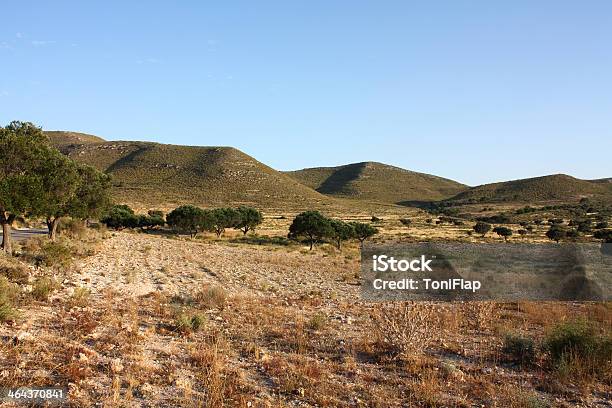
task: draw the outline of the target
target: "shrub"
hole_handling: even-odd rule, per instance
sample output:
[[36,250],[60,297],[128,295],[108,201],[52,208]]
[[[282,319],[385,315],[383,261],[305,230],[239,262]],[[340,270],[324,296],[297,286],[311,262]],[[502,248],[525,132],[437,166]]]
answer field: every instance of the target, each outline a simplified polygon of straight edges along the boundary
[[529,337],[526,337],[514,334],[507,334],[504,339],[502,351],[510,356],[514,360],[523,363],[534,360],[535,356],[535,344],[533,339]]
[[511,220],[507,215],[503,214],[497,214],[499,215],[495,215],[487,217],[481,217],[477,218],[477,221],[480,221],[493,224],[505,224],[510,223]]
[[225,305],[226,301],[226,294],[225,290],[221,287],[217,286],[207,285],[195,297],[197,302],[203,307],[209,309],[215,308],[219,309],[223,309]]
[[581,235],[580,234],[576,229],[568,229],[566,233],[566,237],[571,238],[577,238]]
[[76,287],[70,299],[70,302],[72,306],[84,307],[88,304],[91,292],[88,288],[82,287]]
[[23,284],[28,282],[29,272],[28,268],[23,264],[16,259],[3,256],[0,256],[0,276],[4,276],[13,282]]
[[139,217],[135,215],[133,210],[129,206],[125,205],[114,205],[108,212],[101,217],[100,221],[108,227],[113,229],[134,228],[138,226]]
[[555,240],[553,241],[558,242],[567,236],[567,232],[565,229],[558,226],[553,226],[546,232],[546,236],[551,240]]
[[58,289],[58,285],[56,281],[48,277],[40,277],[34,282],[33,287],[31,294],[36,300],[43,301],[47,301],[49,297],[54,291]]
[[602,221],[604,222],[599,222],[595,225],[595,229],[604,229],[608,228],[609,225],[608,222]]
[[512,230],[509,228],[501,226],[500,226],[493,228],[493,232],[500,236],[504,238],[505,241],[507,241],[508,237],[512,236]]
[[612,229],[603,229],[597,231],[593,234],[594,238],[602,240],[607,243],[612,243]]
[[144,230],[145,229],[151,229],[157,227],[162,227],[166,224],[163,216],[155,215],[137,215],[137,226]]
[[520,229],[517,231],[520,236],[523,237],[528,234],[528,231],[524,229]]
[[473,230],[477,233],[482,234],[483,238],[490,229],[491,229],[491,225],[487,223],[480,221],[474,225]]
[[292,242],[288,238],[279,236],[275,236],[271,237],[266,235],[253,235],[249,236],[245,236],[237,238],[231,239],[230,242],[260,245],[270,245],[289,246]]
[[371,218],[371,222],[376,223],[381,221],[381,219],[380,218],[376,216],[372,216]]
[[70,248],[61,242],[54,242],[51,241],[44,243],[37,257],[38,263],[48,267],[66,267],[70,265],[72,261],[72,252]]
[[378,307],[373,316],[373,332],[368,336],[373,336],[378,343],[395,357],[405,358],[422,353],[431,343],[436,336],[435,326],[437,323],[435,311],[428,305],[417,303],[412,304],[404,303],[393,303]]
[[18,317],[18,313],[14,306],[14,302],[17,298],[19,294],[19,288],[16,284],[12,283],[4,276],[0,276],[0,322],[10,321],[14,321]]
[[180,313],[175,319],[175,329],[179,332],[186,335],[195,332],[199,331],[203,326],[205,322],[205,318],[201,315],[197,314],[191,315],[184,313]]
[[82,220],[65,217],[60,220],[57,232],[61,235],[65,235],[71,238],[78,239],[82,239],[87,236],[87,228]]
[[326,317],[323,313],[319,312],[318,312],[311,317],[307,323],[307,327],[312,330],[320,330],[325,327],[326,321]]
[[406,226],[410,226],[412,223],[412,221],[408,218],[401,218],[400,221],[402,225]]
[[549,332],[544,341],[543,347],[550,355],[551,359],[557,370],[569,375],[577,373],[595,375],[607,373],[612,368],[612,338],[609,334],[605,335],[598,335],[594,325],[584,320],[576,320],[558,324]]

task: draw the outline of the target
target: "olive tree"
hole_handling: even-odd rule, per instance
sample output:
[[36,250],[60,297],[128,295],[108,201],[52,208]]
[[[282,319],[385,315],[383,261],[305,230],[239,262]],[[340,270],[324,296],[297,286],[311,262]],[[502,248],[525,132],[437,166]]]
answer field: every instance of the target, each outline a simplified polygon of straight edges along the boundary
[[354,237],[358,239],[362,243],[367,239],[378,233],[378,229],[369,224],[365,223],[353,222],[351,224],[354,230]]
[[332,219],[330,221],[332,230],[331,233],[331,238],[335,241],[337,249],[341,250],[341,242],[353,238],[355,235],[355,230],[353,226],[349,223],[339,220]]
[[295,239],[301,236],[307,237],[310,245],[310,251],[316,242],[332,235],[333,233],[333,229],[330,220],[317,211],[307,211],[299,214],[295,217],[289,229],[289,238]]
[[191,205],[183,205],[173,210],[167,215],[166,220],[169,226],[178,231],[188,233],[193,238],[199,231],[208,230],[211,226],[210,214],[198,207]]
[[233,228],[240,229],[245,236],[249,231],[254,231],[256,227],[262,223],[263,219],[262,213],[258,210],[254,208],[245,206],[240,206],[237,210],[238,216],[238,220]]
[[553,225],[546,233],[546,235],[549,239],[554,241],[558,243],[562,239],[566,238],[567,234],[567,231],[563,228],[562,228],[557,225]]
[[39,203],[33,211],[33,215],[39,215],[44,217],[47,225],[49,238],[55,242],[58,222],[61,218],[70,215],[71,208],[76,201],[76,195],[80,182],[80,177],[77,164],[67,157],[56,151],[55,152],[49,151],[43,164],[41,174],[42,186],[41,193],[38,197]]
[[134,212],[128,205],[113,205],[102,217],[100,221],[108,227],[113,229],[134,228],[139,225],[139,218]]
[[50,150],[47,139],[40,128],[31,123],[14,121],[4,127],[0,127],[0,221],[3,236],[2,247],[5,253],[12,254],[11,226],[15,218],[22,216],[37,209],[37,205],[41,204],[41,197],[43,190],[43,185],[41,175],[41,169]]
[[493,229],[493,232],[500,236],[504,238],[505,241],[507,241],[508,237],[512,236],[512,231],[510,228],[502,226],[498,226]]
[[473,230],[477,233],[482,234],[482,237],[485,237],[486,233],[491,230],[491,225],[487,223],[480,221],[479,221],[474,225]]
[[217,208],[212,210],[211,214],[212,216],[212,223],[211,228],[216,234],[219,238],[227,228],[236,228],[239,224],[241,220],[241,215],[238,210],[231,208]]

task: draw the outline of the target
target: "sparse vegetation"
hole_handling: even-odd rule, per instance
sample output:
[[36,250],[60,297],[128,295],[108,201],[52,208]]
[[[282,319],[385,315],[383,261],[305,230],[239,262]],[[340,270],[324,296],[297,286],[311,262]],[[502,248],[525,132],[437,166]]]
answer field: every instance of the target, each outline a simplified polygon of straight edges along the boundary
[[[521,407],[597,405],[610,382],[610,305],[606,302],[519,302],[375,303],[358,302],[361,271],[358,240],[363,241],[378,233],[377,242],[476,241],[467,234],[487,235],[495,222],[495,232],[518,225],[523,242],[545,242],[543,220],[566,220],[553,226],[572,229],[580,242],[609,241],[609,229],[599,227],[610,218],[609,206],[594,199],[519,208],[515,203],[462,205],[454,200],[418,205],[423,209],[362,203],[353,197],[351,211],[268,170],[236,151],[224,148],[185,149],[161,145],[93,140],[86,148],[63,144],[66,151],[122,177],[115,181],[115,198],[133,197],[105,212],[109,234],[92,219],[85,224],[79,216],[61,218],[55,243],[43,235],[14,243],[14,257],[0,257],[0,329],[3,340],[0,367],[5,388],[28,384],[70,384],[69,403],[73,406],[341,406],[514,406]],[[255,207],[225,207],[237,202],[260,205],[261,195],[277,205],[276,197],[294,195],[289,199],[305,208],[324,208],[326,215],[313,211],[299,213],[296,207],[265,208],[266,218]],[[229,184],[226,166],[245,177],[229,187],[242,186],[242,200],[231,200],[235,193],[220,190]],[[12,220],[17,226],[38,226],[46,217],[25,212]],[[301,238],[321,248],[310,252],[295,242]],[[164,181],[170,192],[156,190],[163,179],[179,183],[177,188]],[[209,178],[200,185],[187,179],[196,173]],[[335,181],[351,189],[364,181]],[[180,234],[200,235],[195,240],[173,234],[170,229]],[[146,208],[172,209],[165,224],[164,211]],[[259,185],[260,170],[270,177]],[[136,183],[145,176],[152,178],[143,185]],[[198,191],[177,194],[196,185]],[[145,163],[149,171],[145,173],[136,166]],[[189,202],[210,207],[182,206]],[[445,197],[450,191],[431,192]],[[305,195],[321,206],[310,205]]]

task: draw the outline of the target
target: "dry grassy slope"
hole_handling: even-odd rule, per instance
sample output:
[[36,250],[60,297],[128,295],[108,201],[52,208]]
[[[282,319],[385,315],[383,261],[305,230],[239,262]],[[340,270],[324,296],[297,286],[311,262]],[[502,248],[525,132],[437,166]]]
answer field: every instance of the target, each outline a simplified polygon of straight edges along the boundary
[[313,207],[318,208],[336,204],[332,200],[303,185],[234,148],[226,147],[198,147],[167,145],[148,142],[113,141],[70,145],[55,143],[63,152],[78,161],[92,165],[112,175],[116,200],[131,204],[137,208],[171,208],[179,204],[190,203],[206,206],[248,204],[264,208],[284,208],[288,206]]
[[363,162],[334,167],[309,168],[286,173],[303,184],[327,195],[391,203],[398,203],[415,200],[437,200],[447,198],[465,190],[467,186],[451,180],[427,174],[410,171],[392,166],[374,162]]
[[572,201],[585,197],[605,198],[612,199],[612,190],[606,184],[577,179],[567,175],[557,174],[546,176],[481,185],[462,192],[449,200],[456,201],[472,200],[484,202],[532,202],[553,200]]
[[55,146],[61,148],[65,146],[90,143],[95,143],[104,142],[105,140],[97,136],[83,133],[67,131],[45,131],[44,133],[51,139]]

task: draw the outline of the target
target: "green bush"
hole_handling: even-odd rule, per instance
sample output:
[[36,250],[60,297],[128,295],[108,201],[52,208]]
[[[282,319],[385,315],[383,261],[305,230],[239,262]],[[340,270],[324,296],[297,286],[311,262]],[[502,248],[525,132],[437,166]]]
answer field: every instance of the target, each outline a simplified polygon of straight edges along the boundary
[[0,322],[10,321],[14,321],[18,317],[18,313],[14,306],[14,303],[17,298],[19,294],[19,289],[17,285],[11,282],[4,276],[0,276]]
[[501,226],[500,226],[493,228],[493,232],[500,236],[504,238],[505,241],[507,241],[508,237],[512,236],[512,230],[509,228]]
[[307,327],[310,329],[315,331],[320,330],[324,328],[327,322],[326,316],[322,313],[318,312],[311,317],[307,323]]
[[104,215],[103,215],[100,221],[108,227],[113,229],[134,228],[138,227],[139,220],[138,216],[135,215],[133,210],[129,206],[125,205],[115,205]]
[[43,301],[47,301],[49,297],[54,291],[58,289],[58,283],[54,280],[48,277],[40,277],[34,282],[33,287],[31,294],[36,300]]
[[533,339],[531,338],[515,334],[507,334],[504,339],[502,351],[510,356],[512,359],[521,363],[525,363],[531,361],[535,358],[535,344]]
[[612,362],[612,336],[599,334],[593,324],[584,320],[577,320],[558,324],[549,332],[543,344],[544,350],[548,352],[553,363],[557,369],[569,374],[579,370],[581,373],[588,372],[594,374],[609,372]]
[[28,282],[29,272],[27,267],[23,264],[17,260],[8,257],[0,256],[0,276],[4,276],[13,282],[22,284]]
[[477,234],[482,234],[483,238],[491,229],[491,224],[485,223],[487,222],[478,221],[474,226],[474,232],[479,233]]
[[72,252],[70,248],[62,243],[49,241],[42,246],[37,258],[38,263],[48,267],[66,267],[70,265],[72,261]]
[[188,334],[199,331],[203,326],[205,322],[205,318],[201,315],[197,314],[191,315],[184,313],[180,313],[175,320],[175,327],[177,331],[183,334]]

